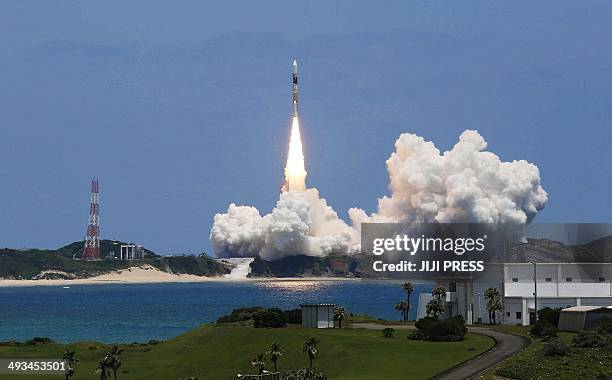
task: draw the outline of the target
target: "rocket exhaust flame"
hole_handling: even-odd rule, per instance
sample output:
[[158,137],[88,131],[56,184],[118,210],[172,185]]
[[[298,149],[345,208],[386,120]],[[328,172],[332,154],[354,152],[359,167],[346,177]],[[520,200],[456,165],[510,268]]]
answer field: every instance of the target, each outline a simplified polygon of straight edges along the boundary
[[307,173],[305,169],[305,165],[298,118],[294,116],[292,121],[292,125],[286,166],[284,171],[285,177],[285,182],[283,187],[283,191],[287,191],[291,190],[296,191],[305,191],[306,187],[305,180]]

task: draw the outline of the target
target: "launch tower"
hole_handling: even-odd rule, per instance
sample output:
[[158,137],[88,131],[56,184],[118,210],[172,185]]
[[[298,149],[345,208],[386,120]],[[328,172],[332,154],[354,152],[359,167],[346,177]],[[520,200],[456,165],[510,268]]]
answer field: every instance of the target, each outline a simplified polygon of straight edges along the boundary
[[83,260],[100,260],[100,246],[99,235],[100,231],[99,208],[99,187],[98,178],[93,178],[91,184],[90,208],[89,215],[89,221],[87,229],[87,234],[84,248],[82,256]]

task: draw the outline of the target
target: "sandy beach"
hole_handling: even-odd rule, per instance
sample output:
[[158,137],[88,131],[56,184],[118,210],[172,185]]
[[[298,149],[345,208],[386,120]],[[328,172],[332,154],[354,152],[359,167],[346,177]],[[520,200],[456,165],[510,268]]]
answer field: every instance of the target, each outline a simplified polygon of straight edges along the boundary
[[94,277],[78,279],[29,280],[12,280],[0,279],[0,287],[37,286],[60,286],[83,285],[118,284],[155,283],[201,282],[222,281],[232,282],[239,281],[348,281],[361,280],[356,278],[322,277],[296,278],[246,278],[242,279],[230,278],[221,276],[217,277],[209,277],[184,274],[173,274],[161,271],[152,267],[133,267],[128,269],[112,272]]

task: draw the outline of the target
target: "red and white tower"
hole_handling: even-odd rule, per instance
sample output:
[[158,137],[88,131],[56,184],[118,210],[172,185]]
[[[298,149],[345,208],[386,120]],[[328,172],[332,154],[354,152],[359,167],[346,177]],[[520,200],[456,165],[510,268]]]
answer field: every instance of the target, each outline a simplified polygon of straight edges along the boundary
[[99,235],[100,231],[99,206],[99,186],[98,179],[94,178],[91,183],[91,193],[90,204],[89,221],[87,229],[87,235],[83,252],[82,257],[83,260],[100,260],[100,246]]

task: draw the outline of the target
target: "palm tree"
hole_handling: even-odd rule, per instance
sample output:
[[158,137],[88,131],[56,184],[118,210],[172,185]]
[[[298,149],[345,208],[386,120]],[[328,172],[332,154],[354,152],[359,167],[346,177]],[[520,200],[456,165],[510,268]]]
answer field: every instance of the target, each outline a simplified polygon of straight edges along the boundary
[[319,342],[315,337],[311,338],[305,342],[303,348],[303,352],[306,352],[309,358],[310,362],[310,367],[312,370],[313,366],[313,362],[318,354],[318,350],[317,345]]
[[270,359],[274,365],[274,372],[278,372],[277,367],[277,361],[280,356],[282,356],[282,349],[280,345],[276,342],[273,342],[270,348],[267,352],[268,355],[270,355]]
[[257,357],[253,359],[252,364],[252,366],[258,369],[259,373],[259,375],[262,375],[265,369],[265,364],[264,355],[259,353]]
[[75,351],[70,351],[66,350],[63,355],[63,360],[65,368],[64,367],[65,376],[65,380],[69,380],[69,378],[73,376],[75,371],[75,367],[78,365],[79,359],[75,357]]
[[394,306],[395,309],[402,314],[402,318],[404,321],[407,320],[408,312],[408,304],[406,301],[402,300],[399,303]]
[[100,361],[98,366],[95,371],[96,373],[100,374],[100,380],[108,380],[108,379],[110,375],[111,367],[110,369],[111,359],[107,352],[104,358]]
[[118,346],[113,346],[109,352],[110,362],[110,367],[112,370],[114,375],[114,379],[116,380],[117,378],[117,372],[121,366],[121,360],[120,355],[123,351],[118,348]]
[[410,297],[414,290],[413,285],[408,281],[407,281],[402,284],[402,288],[403,290],[406,294],[407,295],[406,300],[408,306],[408,310],[410,310]]
[[334,309],[334,317],[337,321],[338,319],[339,327],[340,328],[342,328],[342,322],[345,317],[345,312],[344,308],[338,307]]

